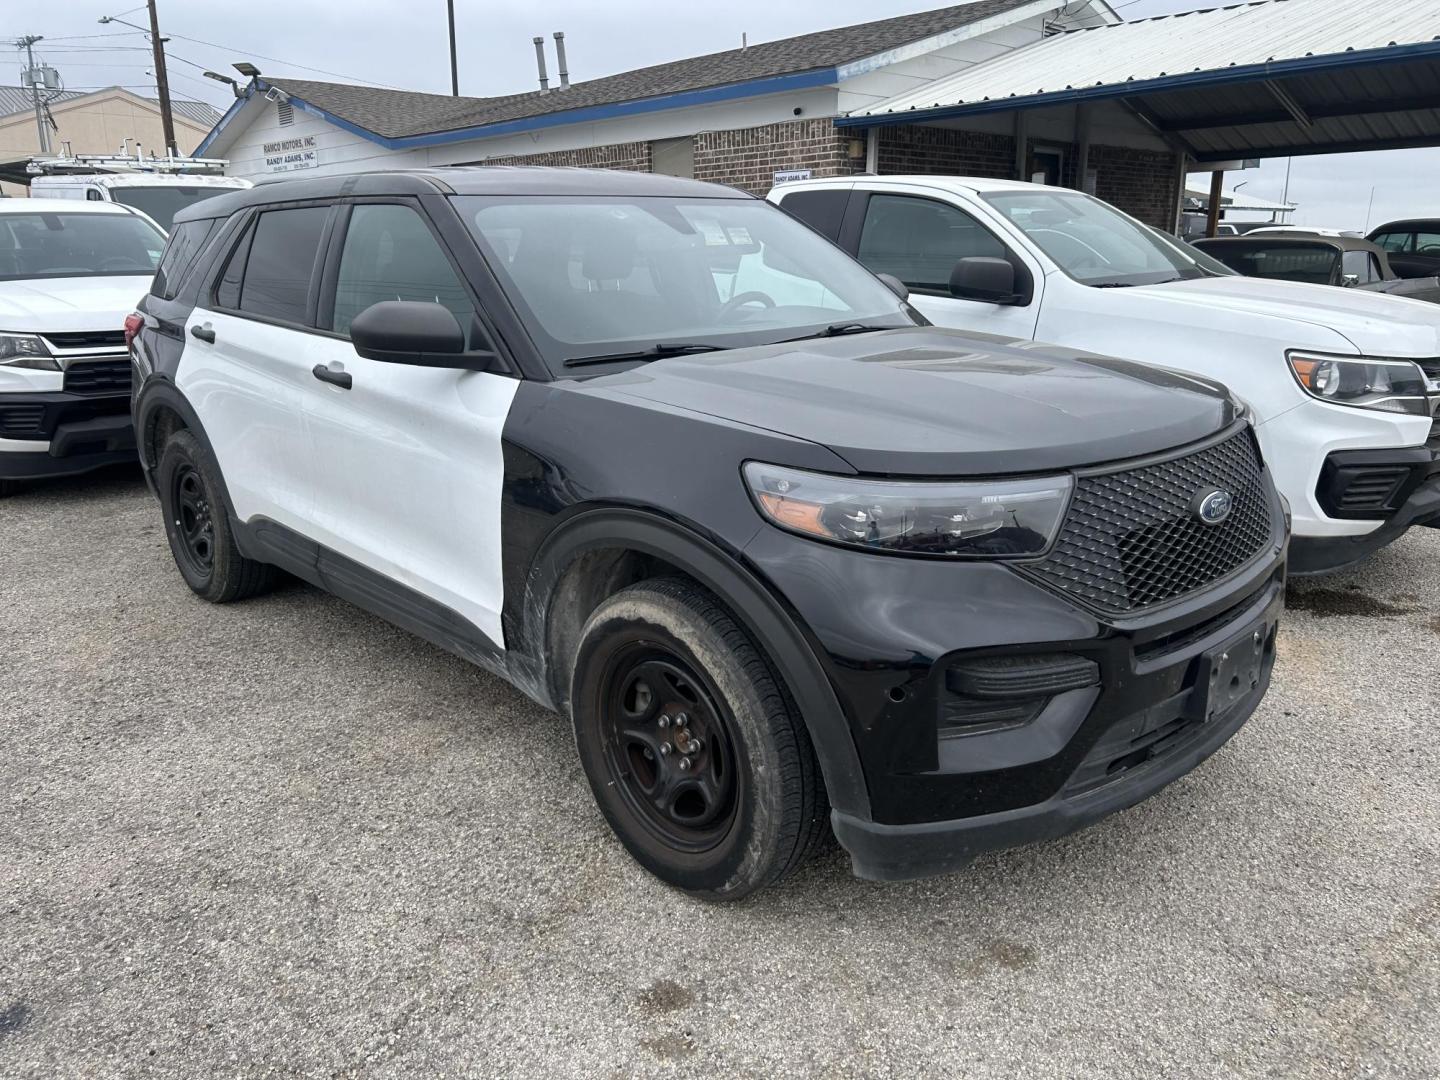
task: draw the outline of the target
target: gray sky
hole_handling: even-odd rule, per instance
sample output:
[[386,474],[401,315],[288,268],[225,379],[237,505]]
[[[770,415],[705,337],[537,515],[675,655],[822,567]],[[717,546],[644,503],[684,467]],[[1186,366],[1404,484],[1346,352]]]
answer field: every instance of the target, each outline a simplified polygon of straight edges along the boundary
[[[943,6],[944,0],[818,0],[785,4],[769,0],[729,0],[724,4],[688,4],[664,0],[456,0],[462,94],[509,94],[534,86],[533,35],[565,30],[571,78],[577,81],[645,65],[739,46],[742,31],[754,42]],[[449,79],[444,0],[159,0],[162,32],[168,36],[172,93],[227,107],[229,89],[202,77],[205,67],[232,75],[231,61],[248,59],[267,74],[337,81],[368,81],[410,89],[448,93]],[[153,95],[150,54],[145,37],[125,26],[97,24],[103,14],[144,25],[146,11],[132,0],[57,0],[29,5],[13,0],[0,11],[0,41],[34,33],[46,36],[38,54],[61,71],[67,87],[77,89],[119,84]],[[1394,217],[1437,213],[1424,181],[1440,168],[1440,149],[1294,159],[1289,197],[1301,205],[1296,222],[1357,229],[1364,227],[1373,186],[1372,225]],[[1285,160],[1227,176],[1227,187],[1246,180],[1245,193],[1278,200],[1284,184]],[[1126,19],[1212,6],[1198,0],[1111,0]],[[14,52],[0,79],[17,84],[21,54]]]

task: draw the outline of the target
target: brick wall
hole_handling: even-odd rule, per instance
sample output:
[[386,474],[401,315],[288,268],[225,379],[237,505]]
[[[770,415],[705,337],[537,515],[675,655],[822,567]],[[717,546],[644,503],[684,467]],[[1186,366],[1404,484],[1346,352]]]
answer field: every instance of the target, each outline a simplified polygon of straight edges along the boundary
[[490,158],[464,164],[491,165],[522,165],[600,168],[648,172],[651,168],[651,148],[649,142],[629,142],[568,150],[522,155],[514,155]]
[[1014,138],[1007,136],[950,129],[911,126],[883,127],[878,130],[877,165],[879,174],[930,174],[979,176],[1004,179],[1013,175],[1015,157]]
[[1150,225],[1167,230],[1173,228],[1178,196],[1178,163],[1175,155],[1171,152],[1132,149],[1095,144],[1090,150],[1089,167],[1097,171],[1097,196]]
[[849,148],[852,138],[863,138],[863,132],[847,133],[837,129],[829,118],[781,122],[752,128],[698,133],[695,137],[694,174],[696,179],[729,185],[760,195],[766,194],[773,185],[775,172],[809,168],[815,178],[850,175],[864,170],[864,157],[850,158]]

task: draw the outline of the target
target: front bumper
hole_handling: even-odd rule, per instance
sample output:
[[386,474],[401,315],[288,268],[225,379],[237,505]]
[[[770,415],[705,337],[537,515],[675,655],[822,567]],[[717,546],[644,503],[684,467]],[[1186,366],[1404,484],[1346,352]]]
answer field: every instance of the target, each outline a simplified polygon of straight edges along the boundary
[[1291,545],[1290,572],[1297,576],[1324,574],[1347,568],[1397,539],[1413,525],[1440,527],[1440,440],[1432,439],[1426,446],[1385,450],[1342,451],[1330,454],[1324,463],[1315,496],[1329,516],[1340,519],[1379,525],[1359,536],[1295,537]]
[[128,393],[108,394],[81,394],[62,391],[0,394],[0,479],[37,479],[73,475],[116,464],[136,461],[136,443],[130,418]]
[[[833,810],[832,827],[851,858],[855,876],[878,881],[904,880],[959,870],[981,853],[1059,837],[1140,802],[1189,772],[1225,744],[1251,716],[1268,688],[1275,655],[1275,635],[1283,603],[1283,577],[1278,576],[1232,619],[1226,619],[1155,669],[1136,675],[1142,685],[1148,682],[1159,699],[1153,704],[1118,720],[1110,720],[1058,792],[1037,803],[960,819],[894,824],[867,821]],[[1206,714],[1202,703],[1207,697],[1205,674],[1217,651],[1235,643],[1253,642],[1259,658],[1258,681],[1222,711]],[[1091,718],[1103,716],[1106,710],[1097,700]],[[1181,689],[1167,695],[1178,673]],[[1102,699],[1114,689],[1108,686],[1098,695]]]

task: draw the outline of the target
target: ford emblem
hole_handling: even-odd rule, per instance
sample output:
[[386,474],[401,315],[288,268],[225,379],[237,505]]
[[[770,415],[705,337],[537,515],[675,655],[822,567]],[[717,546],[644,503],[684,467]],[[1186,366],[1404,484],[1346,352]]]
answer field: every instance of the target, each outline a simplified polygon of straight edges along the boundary
[[1227,491],[1215,489],[1198,493],[1192,503],[1192,509],[1196,517],[1203,523],[1209,525],[1218,525],[1225,521],[1230,515],[1233,508],[1233,496]]

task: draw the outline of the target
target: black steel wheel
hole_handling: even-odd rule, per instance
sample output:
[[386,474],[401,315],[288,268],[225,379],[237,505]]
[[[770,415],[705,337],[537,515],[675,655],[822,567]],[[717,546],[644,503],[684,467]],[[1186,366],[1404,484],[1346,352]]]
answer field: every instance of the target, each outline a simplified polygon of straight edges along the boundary
[[661,578],[632,585],[604,601],[587,620],[575,658],[569,702],[581,761],[600,809],[621,842],[643,866],[665,882],[708,899],[733,900],[775,882],[797,867],[828,828],[828,803],[807,730],[786,689],[753,642],[715,596],[685,578]]
[[735,766],[735,749],[724,714],[707,682],[690,669],[685,660],[660,644],[640,641],[613,656],[603,677],[607,703],[601,718],[608,766],[636,815],[665,842],[679,850],[702,851],[716,845],[734,825],[740,776]]
[[197,576],[209,576],[213,570],[214,550],[214,529],[211,504],[198,469],[191,462],[185,462],[176,469],[171,479],[171,497],[175,515],[174,526],[180,541],[176,555],[187,562],[190,570]]
[[219,471],[209,451],[190,431],[181,429],[169,436],[154,472],[167,536],[178,571],[192,590],[206,600],[222,604],[270,590],[278,575],[274,567],[244,557],[239,551],[231,527]]

